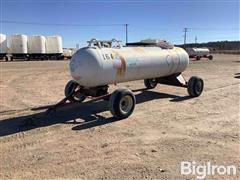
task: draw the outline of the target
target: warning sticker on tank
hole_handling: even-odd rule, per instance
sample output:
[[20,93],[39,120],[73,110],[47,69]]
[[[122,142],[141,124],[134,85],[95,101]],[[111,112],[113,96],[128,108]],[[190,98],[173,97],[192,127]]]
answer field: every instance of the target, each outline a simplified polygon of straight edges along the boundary
[[131,58],[127,59],[127,66],[132,67],[136,67],[138,63],[138,59],[136,58]]

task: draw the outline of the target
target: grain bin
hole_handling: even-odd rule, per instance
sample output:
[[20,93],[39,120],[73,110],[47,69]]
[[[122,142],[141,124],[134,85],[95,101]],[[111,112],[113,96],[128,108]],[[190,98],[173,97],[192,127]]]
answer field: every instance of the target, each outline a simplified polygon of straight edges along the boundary
[[47,36],[46,39],[46,54],[50,57],[48,58],[60,59],[62,56],[63,51],[62,44],[62,40],[61,36]]
[[29,36],[28,39],[28,53],[31,59],[44,59],[44,57],[46,53],[46,38],[44,36],[40,35],[32,35],[34,36]]
[[9,50],[12,56],[11,55],[11,60],[14,59],[24,59],[28,58],[27,44],[27,40],[28,40],[27,36],[22,34],[16,34],[18,35],[14,35],[10,36],[9,43]]
[[6,57],[7,51],[7,36],[4,34],[0,34],[0,59],[4,59],[2,58]]

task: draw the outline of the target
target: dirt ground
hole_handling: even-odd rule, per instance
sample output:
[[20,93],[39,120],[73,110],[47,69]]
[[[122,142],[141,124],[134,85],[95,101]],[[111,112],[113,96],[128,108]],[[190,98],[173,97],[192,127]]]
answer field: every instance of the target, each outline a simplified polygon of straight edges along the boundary
[[[201,76],[205,83],[205,88],[201,97],[189,99],[185,88],[159,85],[154,90],[140,91],[136,92],[137,104],[135,110],[128,119],[120,120],[115,120],[108,110],[108,102],[100,101],[93,103],[71,104],[59,109],[55,115],[43,116],[47,105],[52,105],[62,98],[64,86],[70,78],[68,67],[68,61],[43,61],[21,62],[0,62],[1,72],[0,87],[1,91],[0,102],[0,179],[54,179],[58,178],[93,179],[196,179],[194,175],[180,175],[180,161],[194,161],[202,165],[208,162],[215,165],[234,165],[238,167],[236,176],[207,176],[207,179],[238,179],[240,170],[240,120],[239,113],[240,57],[236,55],[214,55],[214,61],[204,60],[191,62],[188,69],[183,74],[187,79],[193,75]],[[144,88],[143,81],[137,81],[120,84],[117,86],[126,86],[132,89]],[[117,88],[111,85],[111,89]]]

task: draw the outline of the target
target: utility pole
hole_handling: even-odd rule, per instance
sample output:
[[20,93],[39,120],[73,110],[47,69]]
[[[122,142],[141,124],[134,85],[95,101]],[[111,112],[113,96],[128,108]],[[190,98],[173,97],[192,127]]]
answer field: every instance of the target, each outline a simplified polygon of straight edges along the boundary
[[126,43],[128,43],[128,28],[129,24],[125,24],[125,31],[126,39]]
[[197,43],[197,36],[195,36],[195,47]]
[[79,44],[77,42],[76,47],[77,51],[79,48]]
[[186,38],[188,30],[188,28],[184,28],[184,48],[186,48]]

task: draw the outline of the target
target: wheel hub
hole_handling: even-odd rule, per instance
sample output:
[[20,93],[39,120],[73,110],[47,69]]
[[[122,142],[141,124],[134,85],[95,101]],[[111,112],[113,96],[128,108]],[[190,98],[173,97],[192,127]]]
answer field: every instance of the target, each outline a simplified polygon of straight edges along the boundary
[[126,95],[128,96],[125,96],[121,99],[120,104],[120,110],[123,111],[121,112],[125,114],[129,112],[130,111],[131,111],[133,105],[133,101],[131,97],[132,96]]
[[152,87],[154,87],[156,84],[156,79],[153,79],[149,80],[149,81]]

